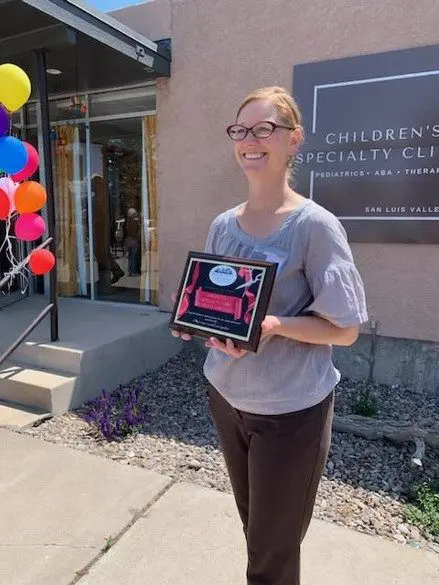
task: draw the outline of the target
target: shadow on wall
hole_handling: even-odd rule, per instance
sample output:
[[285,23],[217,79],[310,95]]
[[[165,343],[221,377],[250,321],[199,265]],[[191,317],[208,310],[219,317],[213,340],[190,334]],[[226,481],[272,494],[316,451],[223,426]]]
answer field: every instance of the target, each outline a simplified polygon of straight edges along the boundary
[[[381,336],[377,336],[373,372],[373,379],[377,382],[392,385],[399,385],[424,389],[430,391],[436,391],[439,399],[439,369],[437,365],[439,361],[439,343],[406,339],[400,339]],[[351,348],[334,347],[334,362],[344,375],[354,379],[368,379],[370,372],[370,363],[372,351],[372,335],[363,333]]]

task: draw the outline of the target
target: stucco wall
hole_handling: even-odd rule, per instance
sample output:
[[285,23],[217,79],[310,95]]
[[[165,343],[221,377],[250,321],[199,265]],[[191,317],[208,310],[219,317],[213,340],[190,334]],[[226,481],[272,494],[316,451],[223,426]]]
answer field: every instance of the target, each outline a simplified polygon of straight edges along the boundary
[[[159,226],[161,275],[160,291],[162,307],[169,308],[171,291],[177,286],[187,249],[201,249],[211,220],[218,213],[246,197],[245,183],[235,165],[231,145],[223,132],[226,125],[233,118],[237,104],[251,90],[264,84],[279,84],[291,89],[293,65],[299,63],[439,43],[439,3],[435,0],[416,2],[412,0],[330,0],[171,0],[172,78],[158,82],[158,179],[160,206]],[[371,317],[381,323],[379,334],[398,337],[439,341],[439,246],[354,244],[353,249],[366,286]],[[146,23],[150,4],[143,7]]]
[[154,41],[171,37],[171,7],[170,0],[148,0],[150,1],[111,12],[111,16],[119,20],[129,27],[143,35],[150,40]]

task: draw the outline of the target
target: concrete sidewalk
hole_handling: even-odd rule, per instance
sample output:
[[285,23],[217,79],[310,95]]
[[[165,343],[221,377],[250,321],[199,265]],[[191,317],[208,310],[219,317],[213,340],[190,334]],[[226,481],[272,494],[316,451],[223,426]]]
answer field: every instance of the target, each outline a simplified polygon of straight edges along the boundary
[[[245,559],[244,541],[232,498],[228,495],[186,483],[174,484],[166,477],[46,443],[30,437],[0,429],[0,585],[154,585],[244,585]],[[314,521],[303,551],[303,585],[437,585],[439,581],[439,557],[429,552],[401,546],[376,538],[368,537],[328,523]],[[102,555],[108,538],[119,536],[119,540]]]

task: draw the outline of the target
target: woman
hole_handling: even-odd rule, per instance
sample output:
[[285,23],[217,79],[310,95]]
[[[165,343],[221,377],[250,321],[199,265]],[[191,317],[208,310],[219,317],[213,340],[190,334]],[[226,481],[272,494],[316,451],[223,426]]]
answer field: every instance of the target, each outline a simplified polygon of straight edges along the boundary
[[206,247],[207,252],[229,256],[275,260],[279,266],[267,316],[262,324],[262,340],[257,353],[250,353],[213,338],[205,343],[210,349],[205,365],[205,375],[211,384],[209,404],[226,462],[247,542],[248,558],[247,585],[300,585],[300,548],[311,519],[319,482],[323,473],[330,445],[334,395],[334,388],[341,377],[331,362],[331,345],[349,346],[358,338],[360,324],[368,320],[362,282],[354,264],[343,227],[332,214],[290,188],[289,177],[303,134],[298,106],[287,92],[279,87],[261,88],[249,95],[239,107],[235,124],[226,129],[234,145],[236,158],[248,181],[248,198],[246,202],[220,215],[211,226]]

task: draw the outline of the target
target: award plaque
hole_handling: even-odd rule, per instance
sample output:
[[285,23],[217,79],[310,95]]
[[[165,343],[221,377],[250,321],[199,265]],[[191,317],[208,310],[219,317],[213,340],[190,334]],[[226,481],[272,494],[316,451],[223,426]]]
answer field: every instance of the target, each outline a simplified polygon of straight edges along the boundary
[[177,298],[170,322],[170,328],[193,335],[204,337],[215,337],[222,341],[230,338],[237,347],[257,352],[261,333],[261,324],[266,315],[278,264],[256,260],[247,260],[203,253],[189,252],[187,259]]

